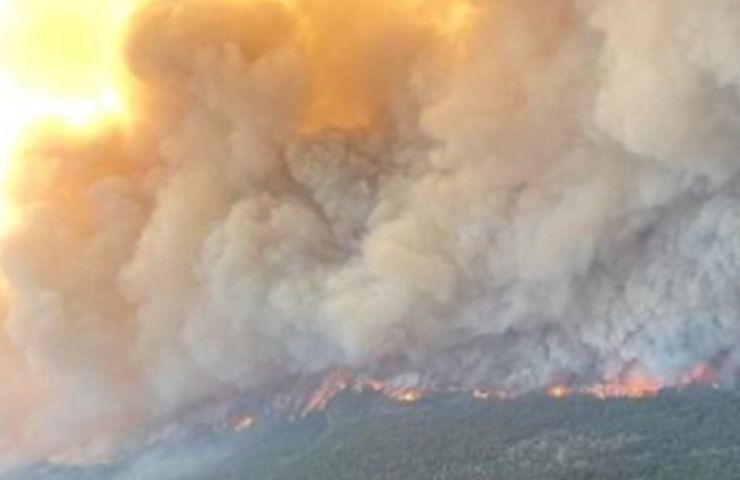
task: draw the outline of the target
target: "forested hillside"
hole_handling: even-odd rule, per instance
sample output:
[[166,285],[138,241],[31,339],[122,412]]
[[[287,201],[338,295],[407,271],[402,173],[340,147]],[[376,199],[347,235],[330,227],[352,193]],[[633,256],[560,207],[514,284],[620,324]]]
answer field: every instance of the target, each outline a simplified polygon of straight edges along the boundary
[[73,468],[42,465],[1,478],[17,480],[335,480],[737,480],[740,476],[740,393],[699,388],[665,392],[654,398],[600,400],[584,396],[556,399],[537,394],[513,400],[477,400],[465,395],[437,396],[412,405],[402,405],[375,394],[343,394],[325,410],[298,421],[264,417],[250,429],[237,434],[220,431],[195,431],[174,442],[133,454],[124,462],[91,468]]

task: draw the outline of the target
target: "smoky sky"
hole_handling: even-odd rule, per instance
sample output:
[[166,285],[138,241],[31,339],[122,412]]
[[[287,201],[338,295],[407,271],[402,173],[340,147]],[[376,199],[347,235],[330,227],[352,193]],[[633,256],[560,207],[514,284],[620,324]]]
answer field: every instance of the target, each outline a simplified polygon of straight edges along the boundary
[[[91,458],[108,456],[123,440],[184,409],[223,395],[257,391],[275,382],[342,367],[361,372],[398,358],[408,379],[472,387],[483,385],[527,391],[566,377],[588,382],[641,374],[670,385],[699,363],[709,363],[729,377],[737,362],[740,261],[740,100],[740,8],[735,0],[575,0],[383,1],[311,0],[182,0],[146,2],[132,21],[125,56],[136,86],[133,124],[83,138],[49,127],[26,146],[15,192],[23,217],[0,245],[8,302],[0,326],[0,445],[4,462],[27,461],[74,449]],[[464,4],[463,21],[449,20]]]

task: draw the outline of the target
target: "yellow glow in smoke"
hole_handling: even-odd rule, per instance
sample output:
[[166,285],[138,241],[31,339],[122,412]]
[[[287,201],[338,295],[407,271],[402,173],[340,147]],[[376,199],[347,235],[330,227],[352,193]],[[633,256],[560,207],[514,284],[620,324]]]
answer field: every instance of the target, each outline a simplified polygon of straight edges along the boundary
[[472,25],[475,12],[474,0],[287,0],[281,0],[287,5],[292,5],[294,13],[303,20],[305,36],[304,42],[312,68],[314,99],[308,110],[304,127],[308,132],[327,127],[352,128],[365,128],[374,124],[379,110],[388,105],[400,78],[394,75],[415,58],[410,52],[425,50],[422,43],[444,60],[459,61],[460,52]]
[[[152,0],[0,0],[0,233],[12,225],[14,213],[9,193],[14,172],[23,170],[23,160],[16,157],[21,138],[31,125],[41,120],[54,120],[82,134],[111,119],[119,120],[126,116],[128,78],[122,59],[124,35],[134,9]],[[392,71],[401,69],[406,61],[412,61],[409,43],[430,42],[443,51],[465,37],[474,9],[472,0],[226,0],[238,3],[273,2],[281,4],[303,35],[300,41],[311,66],[313,93],[307,109],[305,124],[307,131],[328,127],[352,128],[371,126],[392,95],[397,79]],[[390,36],[402,44],[384,42]]]
[[439,33],[451,36],[459,36],[470,26],[475,12],[475,7],[471,0],[398,0],[400,7],[408,12],[414,13],[423,21],[432,24]]
[[16,158],[16,150],[23,134],[34,122],[41,120],[53,120],[61,122],[73,129],[87,129],[106,118],[121,116],[124,112],[124,71],[121,59],[122,44],[125,25],[135,6],[137,0],[0,0],[0,232],[13,221],[13,210],[7,197],[8,181],[11,169],[22,168],[22,160]]

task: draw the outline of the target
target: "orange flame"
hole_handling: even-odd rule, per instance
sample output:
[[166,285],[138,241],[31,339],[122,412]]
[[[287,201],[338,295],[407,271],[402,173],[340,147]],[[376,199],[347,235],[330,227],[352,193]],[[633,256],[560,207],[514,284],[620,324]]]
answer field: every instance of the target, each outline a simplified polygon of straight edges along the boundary
[[716,388],[718,385],[719,378],[717,373],[712,365],[705,363],[700,363],[689,372],[679,378],[678,383],[681,386],[687,386],[699,384],[710,385]]
[[236,432],[241,432],[249,429],[253,426],[255,422],[255,418],[250,415],[245,415],[238,420],[234,425],[233,430]]
[[557,386],[550,387],[547,392],[549,396],[559,399],[567,397],[571,395],[572,391],[568,387],[560,385],[555,385]]
[[334,372],[325,379],[321,387],[311,394],[305,404],[301,413],[303,417],[313,412],[324,410],[335,397],[349,388],[352,384],[344,372]]
[[390,395],[394,399],[399,402],[405,404],[411,404],[419,402],[423,397],[423,392],[418,389],[405,389]]
[[[665,384],[645,374],[629,373],[617,379],[607,380],[589,386],[572,386],[565,383],[555,383],[545,391],[547,395],[556,399],[564,399],[574,395],[586,395],[602,400],[621,398],[642,399],[653,397],[659,394],[663,389],[673,387],[683,387],[696,384],[710,385],[718,389],[717,374],[709,364],[699,364],[673,384]],[[433,391],[415,387],[399,387],[378,378],[363,379],[359,380],[352,377],[351,373],[341,370],[327,375],[319,388],[312,392],[305,401],[292,398],[287,400],[281,396],[280,404],[291,410],[290,405],[297,405],[301,418],[311,413],[325,410],[336,397],[345,391],[364,392],[373,392],[405,405],[414,405]],[[438,392],[469,394],[478,401],[501,400],[513,400],[524,393],[498,388],[476,388],[471,390],[443,389]]]
[[664,388],[662,384],[655,380],[647,378],[638,378],[624,382],[602,383],[583,389],[583,393],[588,394],[600,399],[619,398],[631,398],[636,399],[652,397],[656,395]]

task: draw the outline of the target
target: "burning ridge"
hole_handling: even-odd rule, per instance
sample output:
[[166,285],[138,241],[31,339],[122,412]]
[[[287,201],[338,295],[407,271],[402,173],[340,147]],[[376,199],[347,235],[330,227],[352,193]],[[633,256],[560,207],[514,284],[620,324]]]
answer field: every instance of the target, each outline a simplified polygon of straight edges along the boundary
[[[285,400],[297,414],[324,407],[340,390],[370,389],[409,403],[429,392],[464,391],[481,398],[549,390],[554,397],[577,391],[599,397],[652,395],[662,388],[697,383],[733,386],[738,372],[740,256],[736,233],[740,227],[740,81],[738,9],[724,0],[585,1],[491,0],[180,0],[176,1],[8,0],[0,3],[0,33],[0,97],[29,115],[3,112],[0,139],[0,263],[3,313],[0,322],[0,464],[24,463],[74,448],[90,458],[106,457],[123,442],[198,407],[307,385],[308,394]],[[251,426],[244,416],[235,425]]]

